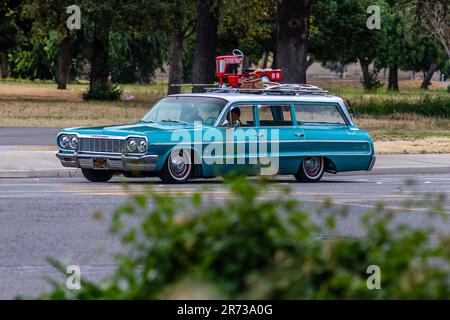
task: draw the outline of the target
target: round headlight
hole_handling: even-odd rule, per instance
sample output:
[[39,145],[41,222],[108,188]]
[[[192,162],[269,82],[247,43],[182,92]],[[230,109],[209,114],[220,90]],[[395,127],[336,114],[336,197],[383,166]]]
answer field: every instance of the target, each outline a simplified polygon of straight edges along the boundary
[[137,149],[137,145],[136,140],[132,139],[130,139],[127,144],[127,148],[129,152],[135,152]]
[[74,136],[72,136],[69,140],[69,144],[70,148],[75,149],[78,147],[78,137]]
[[64,135],[63,134],[60,138],[60,144],[62,148],[67,149],[69,146],[69,140],[68,136]]
[[140,140],[138,145],[138,149],[140,153],[141,152],[143,153],[147,151],[147,144],[145,140]]

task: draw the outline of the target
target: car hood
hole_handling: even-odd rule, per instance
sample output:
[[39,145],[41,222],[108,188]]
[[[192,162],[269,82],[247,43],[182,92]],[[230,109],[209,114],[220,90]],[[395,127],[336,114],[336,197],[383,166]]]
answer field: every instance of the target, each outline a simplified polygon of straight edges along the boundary
[[108,126],[86,127],[71,128],[65,129],[64,128],[63,132],[74,132],[79,134],[94,135],[117,136],[142,135],[145,135],[158,132],[172,131],[182,129],[191,129],[195,126],[192,124],[170,123],[148,123],[140,122],[133,124],[116,125]]

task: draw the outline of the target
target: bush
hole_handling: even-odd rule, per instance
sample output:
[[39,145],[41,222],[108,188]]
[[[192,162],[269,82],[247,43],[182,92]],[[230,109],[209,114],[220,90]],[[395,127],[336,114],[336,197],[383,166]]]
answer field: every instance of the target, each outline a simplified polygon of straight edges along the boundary
[[358,103],[354,103],[353,107],[358,113],[376,116],[387,115],[398,113],[410,113],[433,117],[450,118],[450,98],[442,97],[431,98],[430,96],[425,96],[425,98],[417,100],[410,99],[400,100],[395,100],[393,99],[381,101],[374,99],[372,99]]
[[99,100],[114,101],[119,100],[123,91],[116,85],[112,85],[108,84],[104,86],[99,86],[82,93],[82,98],[85,100]]
[[[317,209],[314,223],[310,214],[302,209],[297,201],[292,199],[287,190],[275,200],[262,198],[268,188],[239,179],[229,183],[229,198],[222,203],[212,199],[204,199],[200,193],[194,194],[188,207],[180,198],[157,194],[134,196],[114,213],[111,231],[120,237],[127,250],[119,257],[116,273],[97,285],[83,280],[81,291],[71,292],[57,283],[52,292],[40,297],[58,299],[74,298],[81,299],[134,299],[195,298],[326,299],[373,299],[448,298],[450,291],[448,268],[450,264],[450,239],[448,235],[429,241],[432,233],[427,229],[415,229],[393,222],[393,214],[381,204],[374,210],[365,214],[361,222],[365,235],[361,238],[339,237],[335,229],[339,214],[345,215],[347,210],[337,209],[328,201]],[[366,268],[371,265],[378,265],[381,269],[381,290],[368,290]],[[434,212],[444,212],[441,198],[430,204]],[[54,263],[64,272],[64,266]]]
[[383,83],[379,81],[378,76],[379,71],[375,69],[374,70],[370,70],[368,73],[368,77],[362,81],[363,88],[367,91],[373,91],[383,86]]

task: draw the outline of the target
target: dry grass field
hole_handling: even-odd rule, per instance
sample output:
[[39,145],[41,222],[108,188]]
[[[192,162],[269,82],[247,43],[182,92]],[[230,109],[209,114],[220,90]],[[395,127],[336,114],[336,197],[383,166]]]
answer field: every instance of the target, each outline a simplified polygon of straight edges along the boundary
[[[66,127],[130,123],[140,119],[149,109],[153,103],[165,94],[166,86],[162,84],[154,85],[129,85],[123,86],[124,91],[131,92],[136,98],[125,107],[125,102],[87,102],[80,98],[81,92],[87,88],[86,84],[71,84],[67,90],[56,90],[54,83],[0,81],[0,126],[33,126]],[[374,137],[377,153],[450,153],[450,119],[428,117],[412,114],[395,114],[380,117],[363,116],[355,121],[360,128],[367,129]],[[399,99],[406,96],[410,98],[420,97],[424,94],[417,89],[405,86],[399,94],[387,93],[381,90],[375,93],[368,94],[363,92],[360,88],[348,86],[330,87],[333,94],[356,101],[372,98],[383,99]],[[427,92],[433,96],[445,94],[444,88]]]

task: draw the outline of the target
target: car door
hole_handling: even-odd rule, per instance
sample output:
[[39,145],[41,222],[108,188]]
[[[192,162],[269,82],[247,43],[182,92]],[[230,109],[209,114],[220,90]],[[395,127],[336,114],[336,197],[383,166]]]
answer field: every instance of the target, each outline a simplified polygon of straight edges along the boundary
[[358,170],[358,165],[361,164],[361,170],[365,169],[366,161],[360,161],[359,157],[366,157],[371,155],[370,145],[367,141],[360,139],[359,130],[350,124],[337,103],[327,103],[323,102],[317,103],[302,102],[294,104],[295,116],[300,129],[304,132],[305,138],[304,152],[306,156],[321,156],[326,157],[332,160],[336,167],[337,171],[346,171],[349,167],[353,170]]
[[[295,171],[298,166],[298,162],[296,158],[302,146],[301,142],[305,139],[304,132],[293,123],[292,103],[258,103],[258,119],[260,135],[265,135],[267,144],[266,148],[270,156],[266,164],[262,161],[261,165],[270,166],[272,173],[267,169],[268,174],[280,174],[289,173]],[[260,155],[264,154],[260,149]]]
[[[213,165],[215,174],[226,174],[232,172],[238,172],[246,174],[259,174],[258,155],[258,150],[259,132],[256,123],[255,111],[256,105],[252,103],[238,103],[230,106],[227,111],[224,117],[217,128],[220,132],[222,147],[218,153],[222,153],[222,157],[216,156],[217,161]],[[239,112],[238,122],[233,121],[232,113]],[[205,146],[204,151],[209,147]]]

